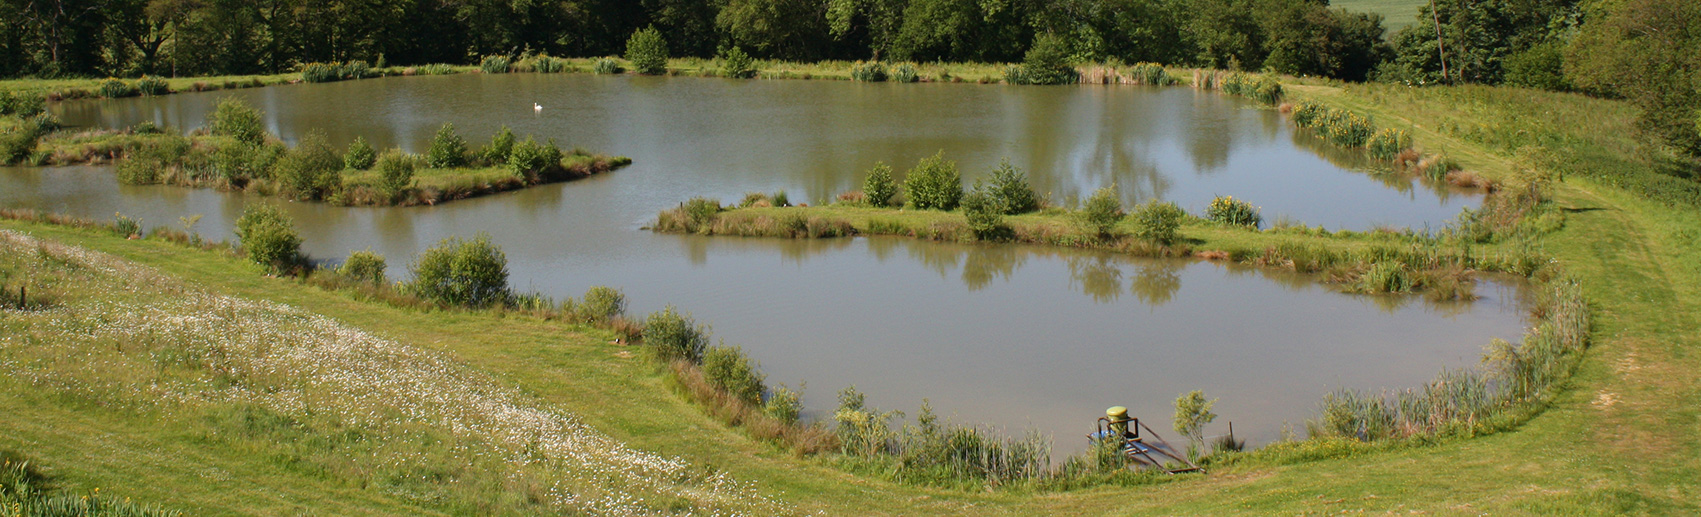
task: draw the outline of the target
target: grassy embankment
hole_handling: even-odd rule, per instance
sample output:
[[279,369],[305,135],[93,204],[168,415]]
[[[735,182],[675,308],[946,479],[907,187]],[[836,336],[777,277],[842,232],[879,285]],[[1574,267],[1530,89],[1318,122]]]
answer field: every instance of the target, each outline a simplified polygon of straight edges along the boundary
[[[1167,513],[1397,511],[1452,513],[1682,513],[1695,511],[1701,445],[1697,439],[1697,321],[1701,300],[1701,220],[1692,207],[1677,209],[1623,192],[1589,176],[1654,174],[1630,136],[1630,113],[1622,104],[1567,95],[1473,87],[1417,90],[1309,85],[1290,89],[1293,96],[1346,106],[1408,123],[1421,142],[1443,147],[1475,171],[1509,175],[1524,142],[1578,150],[1561,163],[1572,172],[1552,194],[1567,223],[1541,240],[1543,251],[1559,259],[1568,273],[1580,279],[1596,313],[1595,340],[1584,363],[1546,411],[1513,431],[1472,439],[1373,447],[1344,446],[1318,460],[1295,463],[1243,462],[1184,482],[1134,489],[1104,488],[1034,497],[1018,493],[982,495],[912,488],[858,478],[792,459],[722,428],[665,393],[653,368],[616,359],[621,349],[592,338],[561,341],[563,329],[555,325],[458,313],[420,313],[377,306],[281,280],[260,278],[251,266],[158,243],[14,222],[1,225],[120,254],[229,294],[279,301],[408,343],[451,353],[459,361],[579,414],[592,426],[639,448],[715,463],[740,478],[757,480],[807,509],[846,513],[1049,511]],[[101,408],[33,404],[8,398],[23,418],[8,420],[7,440],[64,469],[67,485],[98,486],[158,501],[163,491],[195,508],[259,511],[302,506],[346,513],[397,510],[369,493],[280,469],[290,460],[182,446],[183,436],[146,419],[138,425]],[[222,454],[252,484],[215,491],[202,480],[210,456]],[[135,431],[134,440],[101,435],[112,431]],[[175,458],[163,468],[137,458]],[[680,427],[694,431],[680,434],[655,432]]]

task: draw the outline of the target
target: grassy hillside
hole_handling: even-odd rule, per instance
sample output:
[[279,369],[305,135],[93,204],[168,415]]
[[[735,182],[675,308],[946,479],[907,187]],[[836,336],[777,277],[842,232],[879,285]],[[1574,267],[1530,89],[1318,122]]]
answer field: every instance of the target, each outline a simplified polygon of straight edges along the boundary
[[[1593,345],[1576,376],[1546,411],[1515,430],[1486,436],[1374,445],[1322,442],[1150,486],[1097,488],[1060,493],[970,492],[916,488],[846,474],[819,458],[798,458],[718,424],[669,391],[656,367],[603,331],[507,314],[417,311],[392,307],[274,277],[223,253],[36,223],[0,220],[0,242],[0,271],[9,290],[27,280],[46,308],[0,309],[0,448],[24,453],[46,465],[64,488],[127,497],[197,513],[526,513],[539,510],[716,511],[743,513],[915,514],[919,513],[1012,514],[1058,513],[1169,514],[1389,512],[1531,514],[1692,514],[1701,511],[1701,384],[1701,213],[1607,186],[1635,184],[1666,166],[1636,142],[1627,105],[1572,95],[1486,87],[1427,88],[1291,84],[1289,97],[1352,108],[1413,132],[1421,147],[1444,150],[1484,176],[1504,178],[1520,167],[1565,173],[1553,195],[1567,219],[1543,244],[1583,286],[1596,315]],[[512,413],[532,416],[527,429],[553,429],[597,438],[556,450],[551,433],[516,435],[512,426],[485,425]],[[665,461],[637,472],[614,467],[606,454]],[[548,489],[557,486],[614,502],[602,508]],[[376,380],[332,375],[338,369],[397,374]]]
[[1404,27],[1415,23],[1421,6],[1427,4],[1426,0],[1331,0],[1330,5],[1334,7],[1347,9],[1351,11],[1381,14],[1384,18],[1384,25],[1390,34]]

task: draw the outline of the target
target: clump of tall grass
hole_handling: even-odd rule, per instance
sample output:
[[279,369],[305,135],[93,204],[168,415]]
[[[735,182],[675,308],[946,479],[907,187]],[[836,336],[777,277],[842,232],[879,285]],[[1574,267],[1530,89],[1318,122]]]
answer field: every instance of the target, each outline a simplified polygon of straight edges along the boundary
[[483,57],[480,63],[480,69],[483,73],[492,74],[508,73],[512,71],[512,60],[509,56],[503,55],[491,55]]
[[[1354,112],[1309,102],[1302,102],[1295,105],[1292,110],[1292,117],[1296,126],[1315,130],[1328,141],[1334,145],[1351,148],[1364,147],[1378,131],[1369,118]],[[1394,139],[1389,145],[1398,145],[1399,141],[1398,134],[1390,134]],[[1389,153],[1390,159],[1398,154],[1402,148]]]
[[911,63],[901,63],[893,68],[890,75],[890,80],[899,83],[912,83],[920,81],[919,70]]
[[136,87],[120,79],[112,78],[104,81],[99,85],[97,91],[100,97],[111,99],[135,96],[140,94]]
[[724,49],[720,56],[721,60],[720,75],[727,78],[741,79],[754,78],[758,72],[753,58],[737,45]]
[[99,494],[98,489],[90,494],[79,495],[59,490],[53,478],[38,468],[38,464],[23,456],[9,450],[0,450],[0,516],[16,517],[177,517],[181,512],[133,502],[127,498],[122,500]]
[[16,93],[9,91],[0,91],[0,115],[16,115],[22,118],[31,117],[44,112],[46,99],[40,95],[24,93]]
[[1411,291],[1417,287],[1417,283],[1412,277],[1405,264],[1394,261],[1374,262],[1360,277],[1354,289],[1360,292],[1375,293],[1401,293]]
[[1263,220],[1258,209],[1246,201],[1236,199],[1231,196],[1218,196],[1208,205],[1206,215],[1209,220],[1223,224],[1235,226],[1247,226],[1256,228]]
[[135,82],[135,86],[139,93],[146,96],[154,96],[170,94],[171,92],[169,85],[166,81],[157,77],[147,76],[143,76]]
[[1165,86],[1173,84],[1178,80],[1169,75],[1165,67],[1157,63],[1143,62],[1129,67],[1123,77],[1136,85]]
[[886,66],[882,62],[875,61],[863,62],[859,61],[852,65],[850,75],[853,80],[861,82],[883,82],[888,80],[888,74]]
[[1395,128],[1383,128],[1375,133],[1365,145],[1370,156],[1378,160],[1393,161],[1399,159],[1401,154],[1412,147],[1412,140],[1408,132]]
[[512,65],[511,70],[518,72],[549,73],[561,73],[567,70],[567,60],[550,56],[546,54],[530,54],[523,56]]
[[834,415],[841,453],[872,470],[893,480],[911,484],[965,488],[995,486],[1046,479],[1055,475],[1050,466],[1050,441],[1035,433],[1014,439],[999,437],[987,430],[950,423],[941,423],[925,400],[914,424],[907,424],[895,432],[890,425],[892,419],[902,417],[901,413],[881,411],[867,406],[861,393],[850,387],[840,392],[840,404]]
[[690,233],[706,233],[711,229],[710,224],[716,220],[718,214],[723,210],[718,200],[701,197],[697,197],[680,204],[676,209],[664,211],[659,214],[655,228],[659,231]]
[[1274,78],[1266,75],[1253,75],[1238,73],[1234,73],[1220,83],[1220,89],[1225,93],[1242,96],[1258,102],[1266,106],[1274,106],[1279,105],[1283,97],[1283,90],[1280,82]]
[[141,237],[143,232],[142,223],[141,219],[128,217],[121,213],[115,213],[113,225],[114,233],[123,238]]
[[594,63],[593,68],[594,73],[602,75],[620,74],[624,71],[618,60],[609,57],[600,58]]
[[373,77],[381,75],[363,60],[353,60],[339,63],[335,62],[327,63],[309,63],[299,66],[303,82],[314,83],[320,83]]
[[919,209],[954,210],[963,196],[963,187],[960,174],[955,162],[943,159],[943,150],[934,155],[920,160],[917,165],[908,172],[905,182],[905,188],[909,203]]
[[1577,282],[1567,279],[1557,279],[1547,284],[1541,295],[1543,322],[1526,332],[1519,344],[1496,339],[1488,345],[1483,358],[1486,370],[1444,370],[1435,380],[1415,389],[1380,393],[1339,390],[1324,397],[1319,418],[1307,422],[1308,431],[1315,437],[1337,437],[1368,441],[1384,439],[1472,432],[1504,423],[1496,421],[1496,416],[1547,403],[1559,383],[1570,376],[1588,342],[1591,318]]

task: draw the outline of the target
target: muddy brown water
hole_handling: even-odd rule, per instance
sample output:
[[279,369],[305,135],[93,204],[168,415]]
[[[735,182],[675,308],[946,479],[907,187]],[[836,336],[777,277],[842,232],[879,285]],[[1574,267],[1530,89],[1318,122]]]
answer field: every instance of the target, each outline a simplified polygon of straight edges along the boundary
[[[598,284],[622,289],[639,315],[673,304],[712,326],[717,339],[742,346],[761,364],[770,384],[806,385],[807,415],[829,418],[837,390],[854,384],[875,407],[913,412],[923,398],[948,419],[992,425],[1011,435],[1032,429],[1052,436],[1060,453],[1077,452],[1105,406],[1124,405],[1165,433],[1176,395],[1197,388],[1218,399],[1215,435],[1231,420],[1240,436],[1259,444],[1277,438],[1285,422],[1300,431],[1323,394],[1334,388],[1408,387],[1429,379],[1443,368],[1473,366],[1490,338],[1517,339],[1526,321],[1516,286],[1483,281],[1477,302],[1436,304],[1418,298],[1343,295],[1304,277],[1189,261],[1136,259],[1092,252],[1031,247],[947,244],[885,238],[804,241],[659,235],[639,230],[658,211],[701,193],[732,201],[747,191],[787,190],[792,200],[805,201],[856,188],[863,170],[879,159],[903,168],[943,148],[972,182],[1008,156],[1052,202],[1065,202],[1115,182],[1130,202],[1157,195],[1197,213],[1218,193],[1253,200],[1271,221],[1280,216],[1333,228],[1367,228],[1379,224],[1436,228],[1480,198],[1372,172],[1360,157],[1331,150],[1289,129],[1277,114],[1232,98],[1180,88],[1003,86],[609,77],[582,75],[468,75],[358,81],[125,100],[61,102],[52,109],[71,125],[119,127],[145,120],[180,128],[197,127],[221,96],[235,94],[266,111],[267,127],[291,140],[316,127],[341,143],[361,134],[376,145],[422,150],[438,125],[450,120],[473,142],[482,142],[502,124],[568,145],[633,157],[633,166],[608,175],[434,207],[357,209],[288,202],[311,256],[334,259],[368,247],[389,257],[392,273],[403,277],[411,257],[444,237],[487,232],[508,254],[514,288],[567,298]],[[222,240],[251,196],[180,188],[119,186],[107,167],[0,168],[0,206],[37,208],[105,219],[120,211],[154,226],[180,227],[180,217],[200,213],[199,233]]]

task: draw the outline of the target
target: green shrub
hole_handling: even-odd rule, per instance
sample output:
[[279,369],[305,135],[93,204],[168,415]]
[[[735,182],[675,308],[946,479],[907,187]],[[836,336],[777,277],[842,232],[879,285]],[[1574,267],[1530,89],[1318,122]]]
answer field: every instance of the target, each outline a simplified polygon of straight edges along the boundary
[[1013,215],[1036,211],[1039,207],[1037,197],[1027,180],[1025,173],[1013,166],[1005,158],[991,176],[989,193],[1004,209],[1004,214]]
[[130,129],[131,134],[143,135],[147,135],[162,134],[164,131],[156,124],[152,121],[143,121],[133,125]]
[[508,294],[508,279],[507,260],[501,249],[491,243],[489,235],[481,233],[471,240],[450,237],[422,253],[410,267],[415,278],[410,289],[423,298],[452,306],[483,307],[504,301]]
[[702,357],[702,369],[706,378],[710,383],[737,398],[751,404],[758,404],[765,389],[763,376],[754,362],[738,347],[713,346],[707,348]]
[[667,62],[669,56],[666,42],[659,30],[652,27],[636,30],[627,42],[625,57],[631,63],[635,72],[646,75],[658,75],[665,74]]
[[119,79],[108,79],[100,84],[97,90],[101,97],[110,99],[134,96],[139,93],[135,87]]
[[301,262],[300,247],[302,240],[293,227],[293,223],[278,206],[268,203],[255,203],[247,206],[235,226],[239,244],[249,259],[275,273],[282,274],[290,271]]
[[489,164],[503,164],[508,163],[511,152],[517,140],[515,135],[508,126],[503,125],[497,134],[493,136],[490,145],[483,150],[483,160]]
[[368,250],[352,252],[339,269],[339,273],[347,277],[374,284],[383,284],[385,280],[386,262],[384,257],[368,249]]
[[1207,400],[1201,391],[1196,390],[1180,395],[1175,403],[1175,411],[1172,428],[1190,440],[1189,456],[1193,456],[1204,441],[1203,434],[1203,426],[1213,421],[1218,416],[1211,411],[1216,399]]
[[578,312],[580,316],[597,322],[606,322],[625,313],[626,307],[626,300],[624,294],[619,290],[604,286],[593,286],[585,293],[583,303],[578,306]]
[[341,80],[340,67],[334,64],[328,63],[308,63],[301,66],[302,81],[309,83],[316,83],[329,82]]
[[467,145],[460,135],[456,132],[452,123],[445,123],[435,134],[427,153],[427,163],[429,167],[438,169],[460,167],[467,164]]
[[1132,214],[1135,225],[1134,235],[1139,238],[1164,245],[1172,244],[1176,240],[1178,230],[1185,213],[1180,207],[1171,202],[1161,202],[1154,199],[1138,207]]
[[960,175],[955,162],[944,160],[942,151],[930,157],[924,158],[907,174],[905,186],[910,203],[918,209],[954,210],[963,196],[963,188]]
[[542,175],[555,168],[560,167],[560,162],[563,156],[561,151],[552,142],[544,143],[539,143],[529,135],[527,139],[514,145],[509,157],[507,164],[510,170],[516,175],[522,177],[530,177],[536,175]]
[[375,167],[379,172],[379,186],[391,199],[395,199],[406,189],[411,186],[416,167],[416,158],[399,149],[392,148],[378,157]]
[[47,132],[41,130],[40,125],[27,123],[18,127],[0,133],[0,164],[22,163],[33,154],[39,140]]
[[27,118],[45,112],[46,100],[42,95],[28,93],[16,94],[9,91],[0,92],[0,115],[16,115]]
[[1397,159],[1400,154],[1411,147],[1412,143],[1411,138],[1405,131],[1393,128],[1384,128],[1373,135],[1368,141],[1366,145],[1369,154],[1374,158],[1381,160],[1389,161]]
[[890,76],[890,81],[901,83],[911,83],[918,82],[920,78],[918,70],[913,64],[907,63],[902,63],[892,69]]
[[144,76],[135,82],[136,90],[143,95],[150,96],[166,95],[171,93],[169,85],[165,80],[156,77]]
[[715,218],[722,209],[720,204],[717,200],[701,197],[695,197],[683,204],[681,208],[684,213],[685,222],[687,231],[695,232],[706,228]]
[[208,127],[213,134],[232,137],[239,141],[251,144],[259,144],[264,142],[266,134],[262,124],[262,112],[250,106],[238,97],[230,96],[221,100],[208,120]]
[[783,423],[792,424],[797,422],[802,409],[801,398],[801,390],[794,391],[783,385],[774,388],[768,398],[763,404],[763,412],[769,416]]
[[733,46],[721,53],[722,62],[720,76],[728,78],[752,78],[756,76],[757,72],[754,60],[738,46]]
[[885,82],[888,78],[887,70],[884,64],[876,61],[858,62],[852,65],[850,74],[853,80],[863,82]]
[[1119,194],[1116,188],[1112,186],[1099,189],[1090,197],[1079,212],[1075,216],[1078,222],[1090,233],[1099,237],[1107,237],[1111,235],[1114,227],[1127,215],[1123,212]]
[[357,136],[355,140],[351,143],[343,158],[345,168],[355,170],[367,170],[373,167],[376,160],[376,151],[363,137]]
[[164,138],[144,142],[128,152],[118,164],[117,176],[120,183],[134,185],[148,185],[160,183],[164,178],[167,169],[180,165],[191,150],[191,146],[187,137],[169,136]]
[[1504,82],[1509,85],[1553,91],[1566,91],[1573,88],[1564,71],[1564,55],[1565,45],[1557,41],[1534,45],[1523,51],[1511,54],[1504,61]]
[[791,206],[787,193],[783,190],[780,190],[769,196],[774,207],[787,207]]
[[619,62],[612,58],[600,58],[595,63],[593,69],[595,74],[621,74],[623,70]]
[[871,206],[878,207],[884,207],[890,204],[897,191],[897,186],[891,175],[891,168],[883,163],[877,162],[874,167],[869,170],[865,177],[863,184],[864,201]]
[[1136,84],[1156,86],[1166,86],[1177,82],[1174,78],[1168,75],[1167,71],[1163,65],[1155,63],[1145,62],[1131,66],[1126,75],[1133,78]]
[[288,195],[297,199],[312,200],[326,199],[341,188],[341,171],[345,162],[330,144],[323,131],[313,130],[303,137],[299,145],[287,153],[278,161],[274,174],[280,184],[281,190]]
[[961,200],[961,205],[969,227],[978,240],[996,240],[1003,237],[1011,231],[1003,224],[1003,215],[1007,209],[1003,202],[994,190],[978,182]]
[[849,456],[872,457],[892,451],[896,436],[887,422],[897,413],[883,412],[865,406],[865,397],[851,385],[839,393],[840,404],[833,416],[836,423],[835,433],[839,439],[841,452]]
[[253,179],[268,179],[273,177],[277,163],[287,154],[287,148],[276,143],[251,144],[239,141],[219,145],[213,152],[212,159],[213,168],[228,182],[234,186],[240,186]]
[[699,325],[688,315],[680,315],[671,305],[658,312],[652,314],[645,320],[642,335],[643,342],[657,353],[662,359],[681,359],[699,364],[708,345],[708,330],[706,326]]
[[143,231],[142,220],[137,218],[133,218],[126,216],[121,213],[115,213],[113,229],[118,236],[127,238],[132,237],[140,237]]
[[1226,93],[1246,97],[1267,106],[1273,106],[1279,104],[1283,97],[1283,90],[1280,82],[1272,77],[1263,75],[1252,75],[1237,73],[1230,76],[1222,85],[1222,90]]
[[1207,209],[1207,218],[1212,221],[1228,225],[1257,227],[1262,220],[1259,210],[1248,202],[1235,199],[1231,196],[1217,196],[1209,205]]
[[1007,77],[1007,81],[1017,84],[1051,85],[1072,83],[1078,81],[1077,72],[1070,62],[1068,45],[1063,39],[1053,34],[1047,33],[1036,36],[1033,44],[1027,52],[1017,77]]
[[487,74],[508,73],[511,71],[511,66],[512,60],[508,56],[496,55],[484,57],[480,63],[480,70]]

